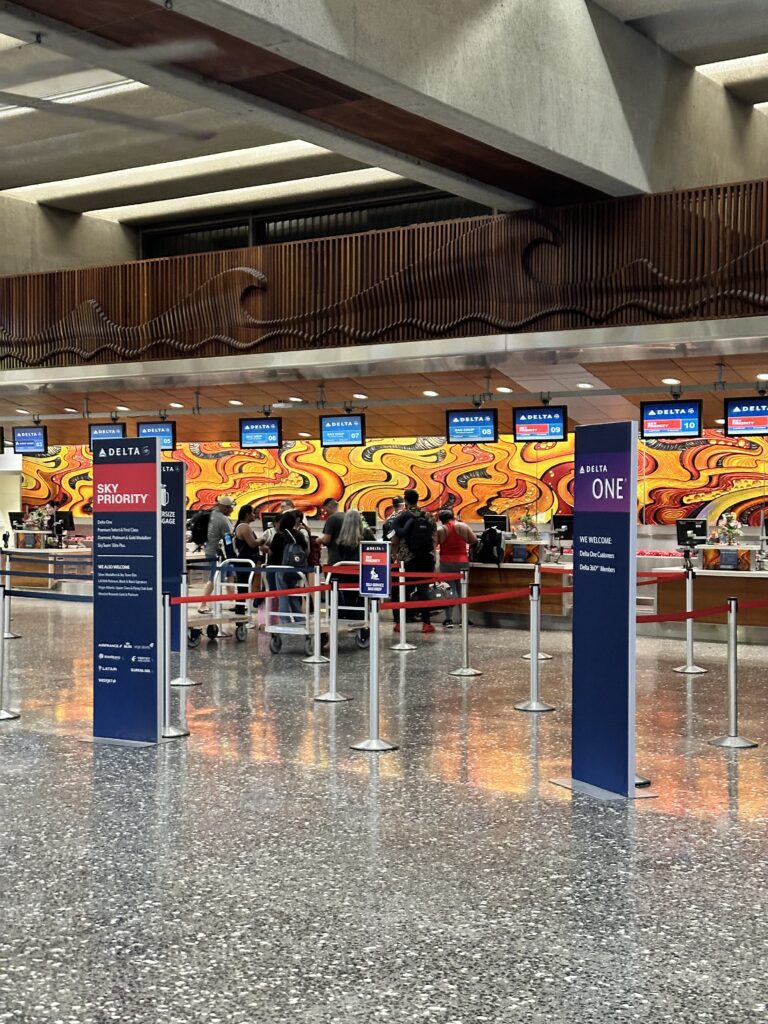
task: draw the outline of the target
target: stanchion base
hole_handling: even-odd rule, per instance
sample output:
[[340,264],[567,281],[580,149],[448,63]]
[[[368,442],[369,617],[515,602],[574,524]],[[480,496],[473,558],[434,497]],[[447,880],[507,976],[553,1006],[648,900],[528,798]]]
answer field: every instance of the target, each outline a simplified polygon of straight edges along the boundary
[[315,696],[313,700],[328,703],[336,703],[349,701],[354,699],[337,692],[333,693],[331,691],[327,691]]
[[[553,656],[552,655],[540,652],[538,655],[538,661],[552,660]],[[532,656],[531,653],[528,653],[524,655],[523,654],[522,659],[530,661]]]
[[301,661],[306,664],[324,664],[329,663],[330,659],[322,655],[314,655],[314,654],[305,658]]
[[174,726],[167,726],[162,730],[161,735],[163,739],[173,739],[186,737],[190,735],[189,730],[184,730]]
[[635,774],[635,788],[645,788],[651,786],[651,780],[648,778]]
[[704,674],[709,670],[693,665],[685,665],[673,669],[674,673],[687,674]]
[[4,632],[4,639],[8,640],[11,639],[21,638],[21,635],[10,631]]
[[401,642],[391,646],[390,650],[399,651],[410,651],[416,649],[416,645],[410,644],[406,642]]
[[451,671],[448,675],[460,677],[473,677],[482,675],[482,671],[469,667],[463,667],[459,669]]
[[709,741],[709,745],[732,749],[741,749],[754,748],[758,746],[757,742],[750,741],[739,736],[723,736]]
[[189,678],[176,677],[170,681],[170,685],[176,687],[188,687],[202,685],[200,681],[196,681]]
[[20,718],[20,713],[16,713],[5,709],[0,709],[0,721],[16,720]]
[[398,750],[398,746],[389,743],[381,739],[367,739],[356,744],[351,745],[351,749],[359,751],[370,752],[385,752]]
[[530,701],[530,700],[515,704],[514,709],[525,712],[547,712],[556,710],[554,706],[548,705],[547,703],[539,701]]

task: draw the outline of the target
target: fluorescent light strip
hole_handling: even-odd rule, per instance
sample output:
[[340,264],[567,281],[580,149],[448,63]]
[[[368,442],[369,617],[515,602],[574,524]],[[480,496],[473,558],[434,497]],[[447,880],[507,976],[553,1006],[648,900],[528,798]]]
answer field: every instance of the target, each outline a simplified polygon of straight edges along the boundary
[[[72,104],[91,101],[123,93],[130,92],[147,88],[145,84],[128,79],[124,79],[116,82],[98,86],[94,86],[58,94],[34,97],[64,104]],[[5,105],[0,107],[0,118],[6,118],[31,113],[43,113],[30,107]]]

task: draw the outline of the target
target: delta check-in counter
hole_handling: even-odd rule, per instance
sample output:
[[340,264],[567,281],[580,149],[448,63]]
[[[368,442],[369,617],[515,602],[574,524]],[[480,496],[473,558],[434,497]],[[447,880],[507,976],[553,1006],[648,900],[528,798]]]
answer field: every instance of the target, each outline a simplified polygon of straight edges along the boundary
[[[569,586],[571,582],[570,570],[572,565],[570,556],[563,557],[558,549],[536,542],[515,539],[505,541],[504,558],[500,566],[473,562],[470,567],[469,588],[470,597],[529,588],[536,580],[536,565],[540,564],[543,570],[541,578],[542,588]],[[503,597],[498,600],[469,606],[469,621],[474,625],[528,628],[529,598],[527,593],[518,597]],[[541,593],[541,623],[544,629],[569,629],[573,594]],[[566,574],[546,572],[547,568],[568,570]],[[552,561],[539,561],[548,558]]]
[[88,547],[74,547],[58,549],[35,549],[28,547],[6,548],[0,551],[0,574],[4,579],[7,565],[10,561],[11,572],[29,573],[29,576],[11,576],[11,588],[16,589],[58,589],[62,584],[61,575],[90,577],[92,550]]

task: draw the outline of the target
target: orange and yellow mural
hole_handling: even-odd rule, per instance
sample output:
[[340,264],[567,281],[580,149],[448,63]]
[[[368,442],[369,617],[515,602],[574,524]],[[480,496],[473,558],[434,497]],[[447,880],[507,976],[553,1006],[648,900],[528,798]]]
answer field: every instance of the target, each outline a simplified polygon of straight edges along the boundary
[[[317,441],[289,441],[280,452],[243,450],[232,443],[194,443],[181,445],[171,457],[187,464],[187,499],[189,509],[208,508],[220,493],[233,493],[239,505],[248,501],[260,511],[275,510],[282,499],[290,498],[312,518],[327,497],[337,498],[342,506],[386,514],[393,496],[407,487],[417,487],[424,504],[433,510],[449,505],[470,521],[484,514],[508,512],[513,522],[528,511],[546,521],[554,513],[570,513],[573,499],[573,434],[567,442],[517,444],[506,434],[495,444],[446,444],[443,438],[417,437],[371,440],[360,448],[322,448]],[[768,440],[727,437],[709,430],[702,438],[683,441],[651,441],[640,444],[638,502],[641,519],[648,524],[670,524],[684,516],[706,515],[710,520],[730,509],[742,522],[758,525],[763,508],[768,512]],[[35,506],[54,499],[78,516],[90,512],[92,486],[90,449],[83,446],[53,446],[45,459],[24,459],[22,491],[24,505]]]

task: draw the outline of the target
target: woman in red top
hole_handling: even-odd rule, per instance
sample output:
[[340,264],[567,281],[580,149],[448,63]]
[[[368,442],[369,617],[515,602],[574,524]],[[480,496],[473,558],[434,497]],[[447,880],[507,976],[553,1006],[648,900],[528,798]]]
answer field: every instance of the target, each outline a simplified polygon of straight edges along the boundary
[[[447,509],[439,512],[438,517],[437,540],[440,552],[440,567],[442,572],[455,572],[468,569],[468,547],[478,541],[473,531],[464,523],[455,520],[453,511]],[[446,608],[444,626],[446,628],[453,628],[452,605]],[[459,581],[449,581],[451,596],[460,597]]]

